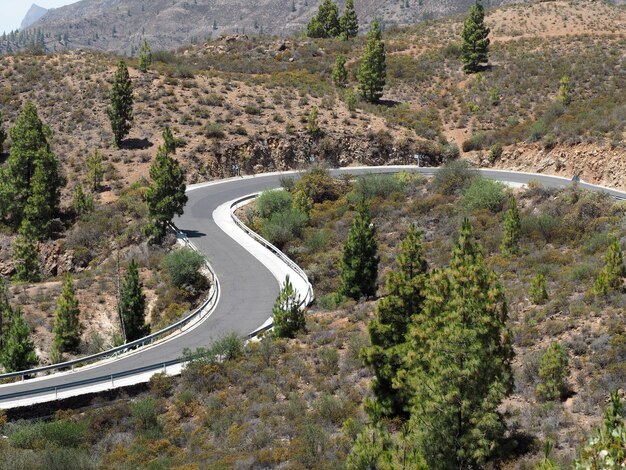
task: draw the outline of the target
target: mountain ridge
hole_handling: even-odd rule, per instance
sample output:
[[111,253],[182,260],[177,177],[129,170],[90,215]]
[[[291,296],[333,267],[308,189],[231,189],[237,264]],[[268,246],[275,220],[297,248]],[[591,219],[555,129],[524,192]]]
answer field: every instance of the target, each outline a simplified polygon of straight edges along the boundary
[[[170,50],[191,43],[197,43],[221,36],[233,34],[290,36],[304,31],[308,22],[316,13],[322,0],[260,0],[253,5],[242,0],[151,0],[83,0],[50,12],[31,25],[31,29],[40,29],[46,33],[45,47],[49,52],[67,49],[93,49],[130,55],[136,55],[139,46],[145,38],[155,49]],[[366,32],[373,18],[380,18],[386,27],[407,25],[451,15],[463,13],[473,4],[473,0],[356,0],[356,7],[362,32]],[[491,7],[526,2],[530,0],[487,0],[484,5]],[[345,9],[345,0],[338,0],[340,13]]]
[[42,7],[34,3],[33,3],[22,21],[20,26],[20,30],[26,29],[35,23],[45,15],[50,10]]

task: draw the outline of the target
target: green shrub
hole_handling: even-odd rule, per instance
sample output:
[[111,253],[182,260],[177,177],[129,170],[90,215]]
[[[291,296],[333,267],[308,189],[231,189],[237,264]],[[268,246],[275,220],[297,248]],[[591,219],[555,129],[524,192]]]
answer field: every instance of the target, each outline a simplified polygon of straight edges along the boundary
[[502,144],[498,143],[494,143],[490,148],[488,159],[491,164],[494,164],[501,156],[503,152]]
[[464,192],[462,202],[463,207],[469,211],[484,209],[491,211],[493,213],[497,213],[502,210],[507,199],[507,195],[503,184],[486,178],[479,177],[473,179],[470,184]]
[[314,166],[302,175],[302,176],[296,183],[296,190],[301,190],[315,203],[320,203],[329,200],[333,201],[339,198],[339,189],[335,180],[326,169],[320,166]]
[[269,219],[263,222],[262,231],[263,236],[269,241],[280,248],[284,247],[288,242],[302,234],[302,229],[307,223],[308,217],[297,210],[291,208],[282,212],[276,213]]
[[135,421],[136,425],[139,429],[148,430],[158,427],[158,423],[157,419],[159,414],[159,400],[149,396],[131,404],[131,414]]
[[457,194],[461,192],[470,185],[473,179],[477,177],[478,173],[473,169],[467,161],[461,160],[455,160],[448,163],[438,171],[433,180],[433,187],[436,192],[447,195]]
[[370,174],[368,175],[364,175],[357,178],[354,189],[358,200],[369,199],[376,197],[385,198],[389,197],[393,193],[404,191],[405,185],[402,180],[394,175],[378,174]]
[[208,122],[204,127],[203,132],[206,138],[221,138],[225,136],[222,124]]
[[289,209],[292,205],[292,196],[289,192],[281,190],[269,190],[261,193],[256,200],[256,209],[259,216],[264,219],[269,219],[275,214]]
[[487,147],[489,143],[489,138],[485,132],[479,131],[466,140],[462,144],[462,148],[463,152],[467,152],[475,150],[481,150]]
[[184,247],[176,250],[170,253],[163,258],[162,265],[173,285],[180,288],[188,286],[196,286],[201,275],[200,270],[204,265],[205,261],[205,257],[191,248]]
[[18,426],[17,430],[10,434],[9,439],[12,445],[17,448],[26,449],[42,449],[48,447],[80,447],[84,442],[87,428],[85,423],[77,423],[72,421],[58,420],[59,421],[28,423],[24,423]]

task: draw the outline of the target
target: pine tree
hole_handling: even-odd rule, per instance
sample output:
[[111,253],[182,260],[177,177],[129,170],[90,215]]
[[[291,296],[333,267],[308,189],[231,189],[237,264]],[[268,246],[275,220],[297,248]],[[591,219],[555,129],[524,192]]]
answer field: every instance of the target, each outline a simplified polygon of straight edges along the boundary
[[380,424],[370,424],[359,434],[355,442],[347,459],[346,466],[346,470],[375,470],[385,468],[390,468],[392,440],[388,432]]
[[626,273],[626,266],[624,265],[621,244],[615,235],[611,235],[609,248],[605,256],[605,265],[600,272],[594,286],[594,291],[597,296],[605,296],[612,291],[620,291],[624,288],[623,283]]
[[30,337],[30,328],[22,316],[22,312],[18,309],[12,309],[8,321],[5,338],[4,346],[0,354],[0,360],[6,372],[16,372],[30,369],[36,366],[38,362],[34,344]]
[[334,67],[332,71],[332,77],[334,82],[336,86],[340,87],[344,87],[347,83],[348,75],[347,71],[345,67],[346,62],[346,58],[342,53],[336,59]]
[[313,202],[311,198],[301,189],[297,189],[294,194],[292,205],[294,209],[306,215],[306,216],[310,221],[311,214],[313,207]]
[[480,71],[481,65],[488,62],[488,54],[490,41],[488,37],[490,30],[484,23],[485,12],[480,0],[477,0],[475,4],[471,7],[463,26],[462,33],[461,59],[465,73],[469,74]]
[[61,294],[57,301],[57,307],[55,313],[53,346],[57,351],[62,352],[71,351],[76,349],[80,341],[80,322],[79,324],[80,312],[79,305],[75,295],[74,284],[72,277],[69,274],[65,277]]
[[373,297],[376,293],[376,284],[378,273],[378,247],[376,239],[376,229],[371,219],[369,208],[366,203],[362,203],[356,215],[350,230],[344,247],[341,265],[342,294],[356,300],[362,297]]
[[[60,202],[60,189],[65,183],[65,179],[61,176],[59,162],[49,148],[50,129],[42,123],[32,102],[27,102],[10,132],[12,141],[9,157],[0,177],[1,186],[0,191],[0,217],[9,216],[16,227],[21,224],[26,207],[35,191],[36,194],[31,202],[30,215],[31,221],[38,224],[37,229],[43,236],[48,235],[47,230],[53,216],[58,210]],[[46,227],[39,227],[40,223]]]
[[566,350],[557,342],[552,342],[542,356],[540,361],[538,374],[540,382],[538,384],[535,391],[538,398],[545,401],[558,400],[566,393],[568,388],[567,382],[569,362]]
[[176,141],[172,132],[168,125],[166,127],[162,135],[164,142],[163,146],[165,150],[168,155],[175,155],[177,148]]
[[497,275],[486,267],[481,248],[473,242],[471,225],[467,219],[462,224],[449,267],[432,272],[426,290],[426,298],[421,312],[413,317],[409,335],[407,362],[411,367],[409,381],[413,395],[411,417],[422,454],[431,469],[468,468],[480,467],[492,455],[504,433],[505,425],[498,409],[503,399],[511,393],[513,387],[511,364],[513,354],[509,332],[506,326],[507,310],[503,287],[499,284]]
[[360,93],[363,98],[368,102],[375,103],[379,101],[383,94],[383,90],[386,82],[386,58],[385,45],[382,39],[380,27],[377,19],[372,24],[372,28],[368,36],[367,44],[363,55],[361,59],[361,64],[357,75]]
[[319,124],[319,111],[317,107],[318,106],[314,106],[309,113],[307,120],[307,131],[311,136],[316,137],[321,134],[321,130]]
[[403,362],[406,354],[406,337],[412,316],[420,312],[424,298],[424,290],[427,278],[428,265],[425,259],[421,233],[412,225],[400,247],[400,253],[397,260],[397,269],[388,277],[386,286],[388,295],[379,302],[375,319],[369,323],[368,328],[372,346],[363,351],[364,362],[374,371],[375,377],[372,388],[383,415],[407,417],[410,396],[405,389],[393,384],[399,380],[398,373],[404,366]]
[[402,431],[395,436],[391,437],[381,422],[369,423],[364,430],[358,435],[347,460],[346,466],[347,470],[376,470],[380,469],[395,470],[427,470],[428,467],[418,449],[414,438],[414,434],[407,426],[403,426]]
[[354,5],[354,0],[347,0],[345,9],[344,13],[340,19],[340,26],[342,39],[346,41],[356,38],[358,34],[359,28],[358,18],[356,12]]
[[142,283],[140,279],[137,264],[133,258],[129,264],[127,272],[125,276],[120,296],[120,303],[119,307],[127,343],[131,342],[147,335],[150,331],[149,326],[145,324],[145,296],[142,291],[143,287]]
[[156,159],[150,168],[150,185],[146,193],[146,199],[148,207],[149,223],[147,227],[147,232],[155,242],[160,242],[166,234],[167,225],[171,222],[175,215],[182,215],[184,207],[188,199],[186,195],[185,174],[177,161],[169,156],[163,146],[158,150]]
[[130,130],[133,117],[133,87],[125,61],[121,60],[116,71],[110,96],[111,102],[111,106],[106,110],[110,120],[116,146],[119,148],[123,140],[128,134]]
[[35,169],[30,184],[30,194],[27,200],[23,215],[23,219],[29,221],[34,229],[34,234],[37,239],[42,240],[46,239],[52,232],[52,223],[55,216],[59,211],[60,201],[60,194],[61,187],[65,185],[65,179],[60,175],[59,163],[55,156],[50,152],[46,150],[41,150],[38,158],[35,163]]
[[339,22],[338,11],[337,5],[331,0],[323,0],[323,1],[319,8],[316,16],[312,18],[311,22],[307,26],[307,36],[313,38],[327,38],[339,36],[341,30]]
[[145,39],[140,47],[139,54],[139,69],[142,73],[146,73],[152,64],[152,54],[151,49],[149,45]]
[[6,340],[5,337],[6,331],[9,325],[10,320],[12,312],[11,306],[9,302],[9,295],[8,290],[5,279],[0,278],[0,357]]
[[580,453],[580,457],[575,463],[573,468],[577,470],[602,469],[614,469],[623,468],[626,464],[626,454],[624,450],[626,447],[626,424],[624,421],[624,406],[623,399],[617,391],[611,393],[610,399],[610,403],[604,414],[604,422],[589,440]]
[[78,184],[74,192],[72,207],[76,215],[80,216],[87,213],[93,211],[94,207],[94,203],[93,198],[85,193],[81,184]]
[[4,151],[4,142],[6,141],[7,135],[6,131],[4,128],[3,117],[1,111],[0,113],[0,156]]
[[96,149],[88,158],[86,163],[88,172],[87,174],[87,178],[92,192],[97,192],[100,190],[104,175],[104,171],[102,163],[102,157],[99,151]]
[[556,98],[558,103],[564,106],[568,106],[571,102],[571,96],[569,84],[570,81],[568,75],[561,77],[559,84],[559,90]]
[[519,242],[521,235],[521,222],[519,210],[515,198],[511,198],[511,207],[507,212],[504,219],[504,232],[501,244],[501,254],[506,257],[515,255],[519,253]]
[[25,218],[21,225],[14,243],[13,248],[16,272],[15,279],[22,282],[36,282],[40,280],[40,269],[37,248],[36,231],[30,222]]
[[547,283],[545,277],[542,273],[538,273],[536,277],[532,280],[529,292],[529,296],[531,300],[534,304],[540,305],[544,303],[548,298],[547,287]]
[[298,332],[306,331],[306,322],[304,312],[300,307],[300,298],[287,276],[272,310],[273,323],[274,327],[273,333],[276,337],[283,338],[294,338]]

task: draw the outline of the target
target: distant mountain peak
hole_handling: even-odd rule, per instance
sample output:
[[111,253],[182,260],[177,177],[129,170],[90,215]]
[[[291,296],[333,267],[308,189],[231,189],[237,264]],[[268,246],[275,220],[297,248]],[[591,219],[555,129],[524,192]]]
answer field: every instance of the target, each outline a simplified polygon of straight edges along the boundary
[[20,28],[22,30],[27,28],[32,25],[47,13],[49,11],[45,8],[41,7],[34,3],[30,8],[22,22]]

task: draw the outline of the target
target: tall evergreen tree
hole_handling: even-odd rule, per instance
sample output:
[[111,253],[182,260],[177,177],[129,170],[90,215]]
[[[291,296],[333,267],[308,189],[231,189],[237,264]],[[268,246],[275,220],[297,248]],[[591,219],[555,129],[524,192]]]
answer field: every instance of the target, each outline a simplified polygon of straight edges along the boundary
[[156,159],[150,169],[150,185],[146,193],[146,197],[150,222],[146,232],[153,237],[153,241],[159,242],[166,235],[167,224],[171,222],[175,215],[182,215],[184,207],[188,199],[186,195],[185,174],[177,161],[169,156],[163,146],[158,151]]
[[12,145],[9,157],[0,177],[0,217],[9,216],[16,227],[20,225],[24,216],[25,209],[34,193],[29,216],[32,222],[37,224],[38,235],[48,235],[47,230],[52,217],[58,210],[60,199],[60,189],[66,183],[60,172],[60,167],[58,161],[50,149],[49,140],[51,133],[50,129],[42,123],[38,115],[37,110],[32,102],[28,102],[23,109],[10,132],[12,141]]
[[529,296],[531,301],[535,304],[540,305],[544,303],[548,298],[547,286],[547,282],[543,273],[538,273],[535,278],[531,281],[531,285],[529,291]]
[[621,244],[615,235],[611,235],[609,248],[605,256],[605,265],[600,272],[594,286],[594,292],[600,296],[606,296],[609,292],[624,289],[624,279],[626,276],[626,266],[623,261],[623,256]]
[[93,211],[94,207],[94,202],[93,198],[85,193],[81,184],[79,184],[75,189],[73,199],[72,207],[76,215],[80,216],[87,213]]
[[557,102],[563,106],[567,106],[571,104],[571,99],[570,82],[569,77],[566,75],[560,79],[559,85],[559,89],[557,95]]
[[145,39],[140,47],[139,54],[139,69],[142,73],[146,73],[152,64],[152,54],[151,49],[149,45]]
[[6,340],[5,338],[5,334],[9,324],[12,312],[11,306],[9,302],[9,296],[8,289],[6,283],[4,279],[0,278],[0,357]]
[[131,342],[147,335],[150,331],[149,326],[145,324],[145,296],[143,293],[143,286],[139,276],[138,266],[133,258],[129,264],[127,272],[125,276],[120,296],[120,303],[119,307],[127,343]]
[[356,38],[358,34],[359,28],[358,18],[356,12],[354,4],[354,0],[347,0],[345,9],[344,13],[340,19],[340,26],[342,39],[347,41]]
[[176,141],[172,132],[169,126],[166,127],[162,135],[164,142],[164,148],[167,154],[171,155],[175,155],[177,148]]
[[344,87],[347,83],[348,75],[347,71],[345,67],[346,61],[346,57],[341,53],[337,58],[334,66],[332,72],[332,77],[334,82],[336,86],[340,87]]
[[486,267],[480,247],[473,242],[471,226],[466,218],[463,224],[448,267],[431,274],[422,311],[413,317],[409,335],[410,352],[407,359],[412,366],[410,383],[413,394],[411,417],[422,454],[431,469],[468,468],[480,467],[491,456],[504,433],[505,423],[497,410],[503,399],[511,393],[513,383],[511,367],[512,351],[509,332],[506,326],[507,310],[503,287],[499,284],[497,275]]
[[521,236],[521,222],[520,215],[516,200],[515,198],[511,198],[511,207],[507,212],[504,219],[504,233],[501,245],[501,252],[503,256],[511,256],[519,253],[519,240]]
[[313,38],[326,38],[339,36],[341,30],[338,13],[338,6],[331,0],[323,0],[323,1],[318,10],[317,14],[310,22],[307,26],[307,36]]
[[40,280],[40,271],[37,247],[36,231],[28,219],[24,219],[19,230],[13,246],[13,252],[16,272],[15,279],[22,282],[36,282]]
[[477,0],[475,4],[470,8],[468,15],[464,23],[461,34],[462,38],[461,53],[461,59],[464,71],[468,74],[478,72],[483,64],[488,63],[488,56],[490,41],[488,37],[490,30],[484,23],[485,12],[480,0]]
[[116,71],[110,96],[111,104],[107,111],[110,120],[115,143],[118,148],[121,145],[122,141],[128,134],[130,130],[133,117],[133,87],[125,61],[121,60]]
[[380,28],[378,20],[374,20],[372,24],[371,30],[368,34],[367,44],[361,60],[361,64],[357,74],[360,93],[365,100],[372,103],[378,102],[383,95],[383,91],[386,81],[386,58],[385,45],[382,39]]
[[91,191],[96,192],[100,190],[104,175],[104,171],[102,161],[102,156],[98,150],[96,149],[87,159],[86,165],[88,170],[87,177]]
[[6,331],[4,347],[0,353],[0,360],[6,372],[16,372],[30,369],[36,366],[38,362],[34,344],[30,336],[30,329],[23,317],[22,312],[18,309],[12,309],[8,321],[8,325]]
[[376,237],[376,229],[371,219],[369,208],[364,201],[359,208],[349,232],[344,248],[341,265],[342,294],[356,300],[362,297],[373,297],[376,293],[376,284],[378,273],[379,258]]
[[372,346],[363,351],[364,362],[374,371],[375,377],[372,387],[382,413],[388,416],[408,416],[410,395],[406,388],[394,386],[394,382],[399,380],[398,373],[404,366],[404,358],[406,354],[406,337],[412,316],[421,311],[424,295],[428,266],[425,259],[421,233],[412,225],[400,247],[400,253],[397,260],[397,268],[387,279],[387,296],[378,303],[376,317],[369,323],[368,328]]
[[569,362],[567,352],[560,343],[555,341],[551,343],[542,356],[540,361],[538,373],[539,381],[535,390],[537,397],[542,400],[560,400],[568,390],[567,379],[569,372]]
[[6,141],[7,135],[5,128],[4,129],[3,116],[1,112],[0,113],[0,156],[4,151],[4,142]]
[[283,338],[294,338],[297,333],[301,331],[306,331],[306,321],[303,309],[300,308],[300,298],[287,276],[272,310],[273,323],[274,327],[273,333],[276,337]]
[[79,304],[75,294],[73,278],[69,274],[65,277],[61,294],[57,301],[57,307],[55,313],[53,346],[58,352],[63,352],[75,350],[80,341],[80,322],[79,324],[80,313]]
[[46,150],[42,150],[35,164],[35,168],[30,186],[30,194],[27,200],[23,215],[24,220],[28,220],[34,229],[34,234],[37,239],[43,240],[51,234],[52,230],[52,222],[55,216],[58,212],[60,203],[61,187],[65,185],[65,179],[60,175],[59,162],[51,152]]

